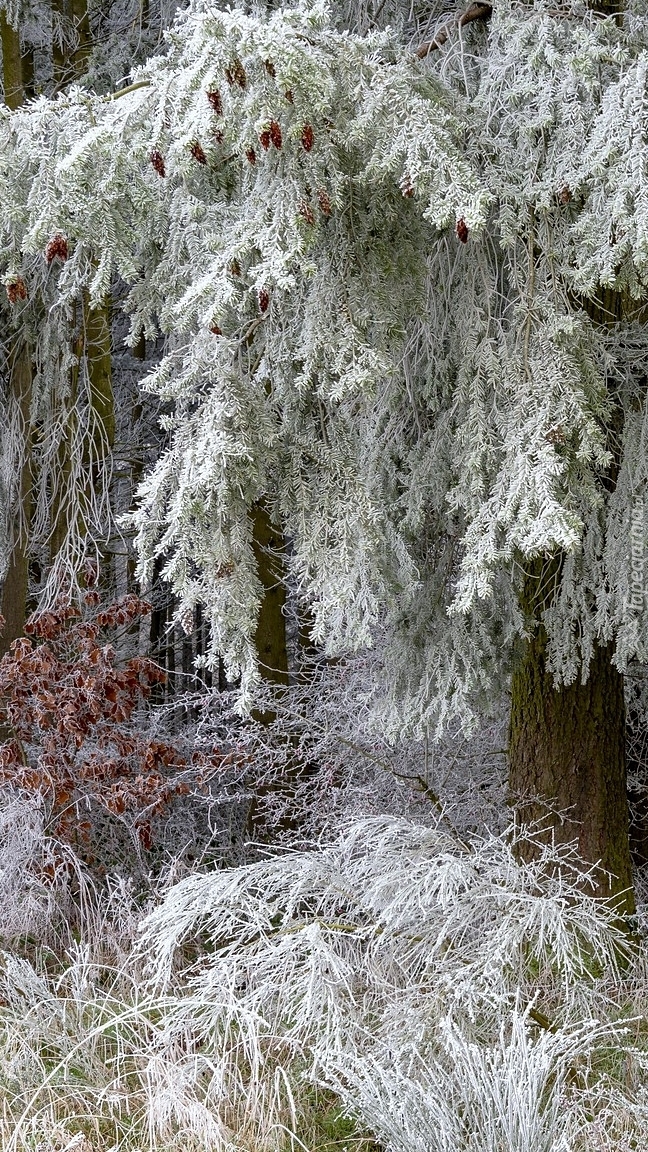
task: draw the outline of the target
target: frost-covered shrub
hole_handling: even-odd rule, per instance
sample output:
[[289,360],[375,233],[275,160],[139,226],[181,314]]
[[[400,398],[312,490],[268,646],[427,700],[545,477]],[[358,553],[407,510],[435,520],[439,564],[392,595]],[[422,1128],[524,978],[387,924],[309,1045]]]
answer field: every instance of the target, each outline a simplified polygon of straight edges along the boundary
[[111,604],[102,604],[99,592],[86,590],[84,611],[63,596],[52,610],[31,616],[25,624],[26,635],[15,641],[0,662],[0,784],[43,798],[49,831],[102,871],[118,824],[132,841],[130,860],[155,848],[163,820],[178,797],[204,790],[205,779],[220,766],[219,750],[195,750],[186,736],[156,734],[154,720],[143,712],[153,686],[167,676],[152,660],[137,655],[121,658],[115,647],[122,631],[150,610],[150,605],[131,594]]
[[[194,1068],[194,1086],[205,1083],[206,1100],[245,1141],[273,1145],[286,1125],[298,1124],[300,1085],[306,1080],[335,1089],[354,1117],[379,1140],[394,1149],[554,1151],[570,1147],[594,1117],[600,1125],[604,1102],[616,1091],[636,1131],[648,1116],[640,1095],[624,1094],[626,1070],[643,1070],[643,1055],[633,1042],[643,1026],[635,1020],[628,1032],[621,1017],[633,1013],[637,996],[626,968],[636,962],[612,906],[584,893],[582,866],[571,849],[544,847],[542,860],[525,866],[516,861],[511,839],[492,837],[463,844],[442,828],[421,827],[398,819],[380,818],[352,824],[332,847],[285,855],[250,866],[182,880],[146,920],[141,944],[156,988],[175,992],[164,1028],[169,1051],[190,1034],[194,1041],[182,1064]],[[626,1002],[611,1008],[610,996]]]
[[[175,700],[176,711],[190,709],[196,716],[195,747],[208,755],[216,745],[223,751],[223,769],[213,781],[211,796],[215,817],[220,823],[219,843],[229,844],[228,862],[250,859],[250,844],[244,845],[246,837],[292,848],[335,837],[342,823],[368,816],[398,815],[422,824],[435,823],[442,815],[444,827],[462,836],[490,829],[503,832],[511,815],[506,803],[506,700],[470,735],[453,729],[436,741],[401,737],[397,742],[386,739],[377,722],[371,698],[374,686],[386,676],[383,651],[359,654],[332,663],[316,655],[303,659],[286,687],[264,682],[257,695],[258,712],[251,717],[241,717],[236,691],[214,691]],[[245,812],[253,799],[253,818],[245,827]]]
[[2,1146],[15,1152],[38,1145],[55,1152],[88,1138],[93,1149],[226,1150],[283,1148],[309,1126],[317,1091],[333,1093],[364,1133],[392,1152],[562,1152],[640,1148],[648,1117],[646,1085],[646,957],[642,946],[625,935],[612,906],[585,893],[580,862],[569,848],[543,846],[544,858],[532,864],[517,863],[510,836],[460,841],[444,830],[386,817],[351,823],[334,843],[311,851],[286,853],[243,867],[187,877],[172,887],[143,922],[137,947],[119,967],[93,962],[86,947],[71,952],[62,974],[52,977],[35,963],[4,957],[0,1012]]

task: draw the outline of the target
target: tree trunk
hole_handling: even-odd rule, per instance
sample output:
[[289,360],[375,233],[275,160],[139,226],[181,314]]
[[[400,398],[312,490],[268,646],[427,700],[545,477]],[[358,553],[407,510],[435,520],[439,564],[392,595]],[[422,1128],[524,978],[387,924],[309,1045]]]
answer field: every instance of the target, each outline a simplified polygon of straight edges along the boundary
[[8,650],[13,640],[23,635],[28,595],[29,567],[28,541],[31,512],[32,483],[31,454],[30,416],[32,381],[32,367],[29,347],[20,336],[13,350],[10,367],[10,402],[18,411],[20,430],[23,439],[20,479],[16,510],[14,515],[12,552],[3,585],[0,611],[5,621],[0,638],[0,658]]
[[24,103],[25,99],[23,77],[23,68],[19,33],[17,29],[11,25],[7,19],[4,11],[0,15],[0,34],[2,45],[3,84],[4,92],[4,101],[9,109],[14,110]]
[[[163,567],[163,559],[158,557],[154,562],[151,585],[151,595],[152,609],[150,619],[149,642],[149,656],[166,671],[166,640],[165,633],[168,616],[168,587],[161,582],[161,571]],[[152,685],[150,699],[152,704],[163,704],[165,697],[165,690],[166,684],[162,683]]]
[[54,79],[58,91],[79,79],[87,69],[88,60],[92,51],[92,38],[88,10],[87,0],[53,0],[52,11],[55,28],[52,45],[52,60]]
[[103,459],[114,446],[116,423],[114,397],[112,385],[112,358],[110,316],[111,310],[109,301],[98,307],[90,308],[89,295],[85,290],[83,303],[84,315],[85,342],[90,390],[90,405],[96,421],[92,439],[92,449],[95,459]]
[[[264,591],[255,636],[255,641],[262,677],[277,687],[288,686],[289,675],[285,612],[286,597],[284,563],[282,556],[284,541],[281,533],[273,524],[265,504],[259,501],[254,509],[253,546],[259,577]],[[281,797],[290,802],[300,769],[290,738],[286,738],[285,760],[282,772],[271,784],[266,782],[257,787],[248,811],[247,826],[250,836],[258,841],[265,842],[276,838],[278,832],[294,829],[294,820],[281,812]],[[259,710],[252,711],[253,720],[268,727],[276,720],[276,713],[273,709]]]
[[286,637],[285,607],[286,599],[283,566],[279,553],[283,546],[282,534],[273,526],[264,503],[259,503],[255,508],[253,548],[258,567],[258,574],[264,590],[255,637],[255,641],[263,677],[275,684],[288,684],[288,659]]
[[87,0],[71,0],[71,18],[73,23],[75,42],[71,60],[75,80],[86,71],[89,57],[92,51],[92,41]]
[[[21,470],[16,513],[14,517],[12,551],[2,590],[1,611],[5,621],[0,640],[0,657],[8,650],[11,642],[23,634],[27,606],[29,570],[28,541],[31,513],[31,500],[32,484],[30,418],[32,383],[31,350],[22,335],[15,338],[9,361],[9,402],[17,411],[22,438],[21,453]],[[23,104],[25,99],[19,31],[10,25],[4,12],[0,17],[4,97],[6,105],[13,110]]]
[[[547,635],[539,617],[542,606],[548,603],[560,577],[559,562],[545,561],[529,565],[524,579],[523,608],[536,619],[535,631],[513,673],[509,749],[509,787],[521,823],[543,820],[545,828],[544,838],[564,842],[576,840],[583,859],[613,874],[612,883],[601,873],[597,887],[598,895],[620,895],[619,906],[627,913],[634,912],[626,784],[624,679],[611,663],[611,648],[596,646],[586,682],[556,690],[546,660]],[[530,839],[519,848],[522,858],[531,858],[537,850]],[[556,812],[566,813],[568,818],[560,819]]]
[[[618,896],[619,909],[629,914],[635,909],[632,881],[626,755],[626,718],[623,677],[611,663],[612,647],[596,645],[584,685],[580,681],[556,691],[546,660],[547,636],[541,620],[542,610],[549,606],[560,584],[561,560],[544,556],[526,566],[521,599],[522,609],[536,627],[512,675],[509,741],[509,791],[521,823],[543,820],[547,838],[562,842],[576,840],[581,857],[589,864],[600,864],[601,869],[612,874],[611,883],[602,872],[596,885],[599,896]],[[627,295],[609,288],[601,288],[596,299],[583,299],[581,303],[594,325],[604,328],[616,325],[636,306]],[[624,418],[623,406],[617,402],[608,421],[607,435],[612,461],[601,483],[611,494],[618,478]],[[589,7],[603,16],[621,18],[622,4],[617,0],[591,0]],[[535,854],[532,841],[520,846],[520,856],[528,858]]]

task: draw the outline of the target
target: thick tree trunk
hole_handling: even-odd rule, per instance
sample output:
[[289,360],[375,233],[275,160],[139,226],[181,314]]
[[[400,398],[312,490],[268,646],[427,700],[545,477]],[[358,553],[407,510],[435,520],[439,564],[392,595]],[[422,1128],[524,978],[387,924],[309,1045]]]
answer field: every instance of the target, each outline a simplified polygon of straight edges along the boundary
[[[628,889],[618,902],[625,913],[634,911],[626,786],[624,679],[611,663],[609,647],[596,647],[587,680],[556,691],[546,658],[547,636],[540,622],[513,673],[509,749],[509,784],[513,802],[521,823],[544,820],[547,837],[563,842],[576,840],[583,859],[613,874],[611,885],[601,873],[597,890],[600,895],[614,895]],[[523,608],[538,620],[542,604],[546,605],[559,575],[559,566],[553,561],[528,566],[524,584]],[[535,853],[532,839],[521,847],[520,854],[529,858]],[[566,813],[568,818],[561,820],[555,813]]]
[[[543,820],[549,836],[560,842],[577,840],[581,858],[613,875],[610,883],[602,871],[597,888],[599,896],[619,895],[619,908],[628,914],[634,912],[626,762],[626,718],[623,677],[611,663],[612,647],[596,646],[586,680],[556,691],[546,660],[547,635],[541,621],[542,609],[549,606],[560,581],[560,559],[545,557],[527,565],[520,605],[528,618],[536,620],[535,631],[512,674],[509,755],[509,789],[521,823]],[[581,301],[593,324],[604,328],[617,324],[635,304],[625,294],[603,287],[596,298]],[[624,421],[623,406],[617,403],[608,422],[608,444],[613,458],[602,485],[613,493],[620,466],[619,453]],[[622,0],[590,0],[590,8],[606,17],[622,18]],[[520,846],[520,856],[532,856],[533,843]]]

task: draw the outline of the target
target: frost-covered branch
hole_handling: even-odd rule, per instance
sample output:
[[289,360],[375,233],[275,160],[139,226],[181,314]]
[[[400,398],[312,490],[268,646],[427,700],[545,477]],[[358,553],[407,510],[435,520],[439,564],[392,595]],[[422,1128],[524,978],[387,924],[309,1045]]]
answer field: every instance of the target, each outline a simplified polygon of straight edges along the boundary
[[415,54],[419,59],[424,59],[432,52],[441,48],[447,41],[451,35],[454,28],[462,28],[473,22],[489,19],[492,14],[492,4],[478,2],[473,4],[455,19],[454,23],[446,25],[437,33],[433,39],[419,46]]

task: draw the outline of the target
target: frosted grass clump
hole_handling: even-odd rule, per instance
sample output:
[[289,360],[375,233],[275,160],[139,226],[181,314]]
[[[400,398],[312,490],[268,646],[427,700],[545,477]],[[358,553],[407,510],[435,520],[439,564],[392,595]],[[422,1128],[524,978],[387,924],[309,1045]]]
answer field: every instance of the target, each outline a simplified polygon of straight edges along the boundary
[[0,790],[0,889],[2,896],[0,903],[0,941],[5,943],[18,936],[33,936],[44,942],[66,934],[65,921],[73,915],[72,878],[77,895],[74,919],[88,910],[89,884],[78,861],[70,850],[46,834],[46,806],[40,795],[29,795],[6,787]]
[[[384,1042],[374,1054],[353,1061],[339,1057],[330,1067],[331,1079],[353,1114],[369,1125],[381,1144],[399,1152],[454,1152],[458,1149],[480,1152],[565,1152],[580,1146],[580,1139],[589,1140],[587,1113],[596,1094],[586,1087],[587,1077],[576,1070],[586,1067],[591,1079],[600,1081],[600,1066],[623,1041],[623,1029],[593,1021],[532,1036],[527,1014],[515,1009],[507,1023],[502,1022],[498,1037],[489,1043],[479,1043],[471,1033],[450,1017],[441,1020],[436,1041],[429,1044],[427,1053],[414,1045],[397,1053]],[[645,1106],[637,1108],[632,1120],[648,1116]],[[582,1147],[607,1147],[587,1142]]]

